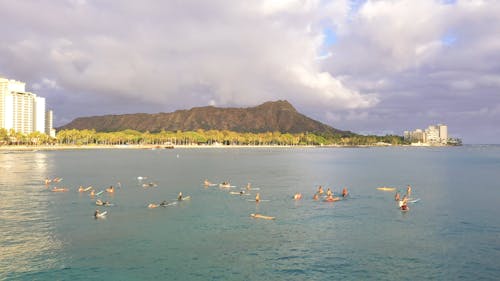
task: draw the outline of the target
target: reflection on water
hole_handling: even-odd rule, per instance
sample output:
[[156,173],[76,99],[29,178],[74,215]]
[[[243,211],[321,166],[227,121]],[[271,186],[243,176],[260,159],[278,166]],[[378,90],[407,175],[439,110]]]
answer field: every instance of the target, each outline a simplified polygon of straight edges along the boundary
[[49,268],[56,262],[50,253],[60,248],[61,243],[56,240],[53,236],[54,219],[48,213],[49,193],[45,191],[43,181],[49,172],[47,168],[47,155],[43,153],[25,152],[22,153],[0,153],[0,243],[1,247],[0,262],[0,279],[20,273]]

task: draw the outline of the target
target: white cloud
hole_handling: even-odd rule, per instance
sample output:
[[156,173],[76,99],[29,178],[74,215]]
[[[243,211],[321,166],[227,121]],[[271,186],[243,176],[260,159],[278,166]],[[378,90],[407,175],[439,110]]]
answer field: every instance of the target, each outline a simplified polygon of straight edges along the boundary
[[[29,82],[40,90],[60,100],[52,103],[60,119],[87,114],[80,104],[99,98],[99,104],[92,108],[96,114],[104,114],[113,108],[118,114],[123,107],[128,111],[166,111],[208,104],[220,106],[248,106],[270,100],[287,99],[308,115],[330,122],[344,122],[341,127],[361,131],[372,131],[371,127],[389,130],[388,126],[408,129],[418,117],[420,123],[433,123],[432,117],[454,122],[461,112],[473,112],[499,103],[500,35],[500,1],[458,1],[450,3],[432,0],[371,0],[363,1],[337,0],[272,0],[244,1],[216,0],[207,2],[186,0],[180,5],[175,1],[151,1],[146,4],[136,1],[96,1],[69,0],[51,3],[13,1],[0,9],[0,26],[9,26],[2,33],[4,43],[0,45],[0,70],[4,76]],[[473,126],[472,122],[492,125],[500,121],[494,113],[488,120],[473,119],[487,116],[476,114],[470,121],[461,119],[462,123]],[[327,33],[334,36],[334,42],[325,43]],[[426,112],[436,112],[430,117]]]
[[[285,98],[295,101],[314,100],[325,106],[341,108],[369,107],[377,103],[373,95],[366,95],[348,87],[329,73],[320,70],[320,64],[317,60],[323,41],[323,21],[331,27],[341,23],[347,13],[348,1],[333,1],[329,2],[312,0],[267,1],[253,1],[243,4],[232,1],[215,1],[207,5],[186,1],[182,7],[171,2],[155,2],[147,9],[132,2],[120,4],[109,2],[70,1],[71,7],[60,7],[43,4],[43,8],[64,22],[56,32],[48,30],[54,26],[50,20],[43,24],[44,16],[37,14],[42,4],[19,8],[18,13],[26,16],[16,20],[19,29],[30,25],[35,31],[16,43],[16,38],[10,38],[18,47],[9,51],[19,56],[29,56],[38,67],[38,76],[56,77],[60,86],[76,95],[80,93],[113,96],[122,96],[169,106],[176,103],[181,107],[185,103],[193,105],[214,102],[219,105],[252,105],[269,100]],[[34,47],[44,53],[36,57],[32,55]]]

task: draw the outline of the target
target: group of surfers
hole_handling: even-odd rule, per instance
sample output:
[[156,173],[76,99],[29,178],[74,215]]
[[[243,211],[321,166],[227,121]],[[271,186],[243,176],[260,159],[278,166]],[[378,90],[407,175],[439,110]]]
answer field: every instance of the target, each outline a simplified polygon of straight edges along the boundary
[[[163,200],[160,204],[152,203],[148,204],[148,208],[166,207],[172,205],[173,205],[177,202],[171,202],[169,203],[165,200]],[[190,199],[190,196],[183,196],[183,193],[181,192],[180,191],[177,197],[177,201],[182,201]]]
[[[253,189],[252,188],[251,183],[247,183],[245,190],[241,190],[238,192],[232,192],[233,194],[246,195],[250,195],[249,191]],[[270,220],[274,220],[276,218],[272,216],[267,216],[265,215],[252,213],[251,215],[250,213],[250,217],[254,218]],[[228,181],[224,181],[218,185],[220,186],[218,187],[226,189],[232,187]],[[215,186],[218,184],[213,184],[213,183],[206,179],[205,179],[203,183],[205,187]],[[258,203],[262,201],[261,197],[259,192],[257,192],[255,198],[255,202]]]
[[408,202],[412,192],[412,189],[410,185],[408,185],[407,188],[406,194],[401,198],[399,191],[396,192],[395,197],[395,201],[397,201],[400,209],[403,211],[409,211]]
[[[79,193],[89,192],[89,197],[93,198],[103,192],[103,191],[96,193],[96,192],[93,186],[84,187],[80,185],[77,190]],[[58,183],[62,181],[63,178],[57,177],[52,179],[46,178],[44,181],[46,188],[49,188],[51,183]],[[112,206],[113,204],[108,201],[104,201],[98,198],[95,203],[98,206]],[[55,186],[50,190],[53,192],[66,192],[70,190],[65,187],[59,187]],[[94,213],[94,218],[103,218],[108,212],[101,212],[97,209]],[[106,193],[114,194],[116,188],[112,185],[105,189]],[[121,183],[118,181],[118,187],[121,187]]]
[[[339,197],[335,197],[333,192],[329,187],[326,192],[324,202],[334,202],[342,199]],[[322,186],[319,186],[317,192],[313,195],[313,200],[319,200],[320,196],[323,196],[325,193]],[[249,195],[248,191],[252,190],[250,182],[245,187],[246,190],[242,190],[238,192],[232,192],[232,194]],[[275,217],[267,216],[259,214],[251,214],[250,216],[253,218],[271,219],[275,219]],[[227,188],[231,187],[230,182],[225,181],[218,185],[221,188]],[[215,186],[217,185],[205,179],[203,183],[204,187]],[[294,200],[299,200],[303,197],[301,193],[295,193],[293,197]],[[255,202],[259,203],[262,200],[259,192],[257,192],[255,198]],[[348,196],[348,191],[345,186],[342,191],[342,197],[344,198]]]
[[[333,202],[341,200],[341,198],[339,197],[335,197],[333,191],[329,188],[328,187],[326,193],[324,201],[327,202]],[[325,194],[325,192],[320,184],[319,188],[313,196],[313,200],[319,200],[320,196],[324,196],[322,195]],[[344,198],[348,196],[348,191],[346,187],[344,187],[341,194],[342,198]],[[302,195],[299,193],[294,195],[294,199],[297,200],[301,199]]]
[[[52,183],[58,183],[62,181],[62,178],[56,177],[52,179],[46,178],[44,182],[47,189],[50,185]],[[53,192],[64,192],[68,191],[68,188],[63,187],[59,187],[55,186],[50,190]]]

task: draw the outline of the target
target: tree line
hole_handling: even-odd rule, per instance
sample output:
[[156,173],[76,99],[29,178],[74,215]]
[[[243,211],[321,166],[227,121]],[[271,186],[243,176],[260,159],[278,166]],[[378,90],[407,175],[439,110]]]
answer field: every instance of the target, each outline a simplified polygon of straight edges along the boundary
[[163,130],[159,132],[142,132],[134,130],[127,130],[115,132],[97,132],[94,130],[80,130],[72,129],[59,131],[54,139],[43,133],[36,132],[26,135],[10,130],[0,129],[0,145],[35,145],[48,144],[71,145],[160,145],[213,145],[217,144],[224,145],[284,145],[288,146],[303,145],[341,145],[345,146],[364,145],[375,145],[378,143],[384,143],[394,145],[399,145],[404,144],[402,136],[393,135],[379,136],[371,135],[367,136],[354,134],[350,135],[331,134],[299,133],[294,134],[290,133],[270,132],[258,133],[243,133],[225,130],[208,130],[182,131],[172,132]]

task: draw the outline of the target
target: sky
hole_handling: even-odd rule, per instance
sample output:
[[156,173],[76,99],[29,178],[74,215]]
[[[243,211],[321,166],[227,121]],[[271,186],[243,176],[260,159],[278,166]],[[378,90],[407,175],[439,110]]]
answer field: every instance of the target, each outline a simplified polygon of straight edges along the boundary
[[55,126],[62,126],[77,117],[112,114],[172,112],[176,110],[209,105],[221,107],[248,107],[275,100],[288,100],[299,112],[336,128],[363,134],[403,134],[403,130],[424,129],[430,125],[441,123],[448,125],[449,135],[463,139],[463,143],[500,143],[500,13],[500,1],[474,0],[258,0],[245,1],[223,0],[200,1],[186,0],[156,1],[58,0],[48,1],[0,0],[0,76],[26,82],[27,90],[46,98],[48,108],[54,110]]

